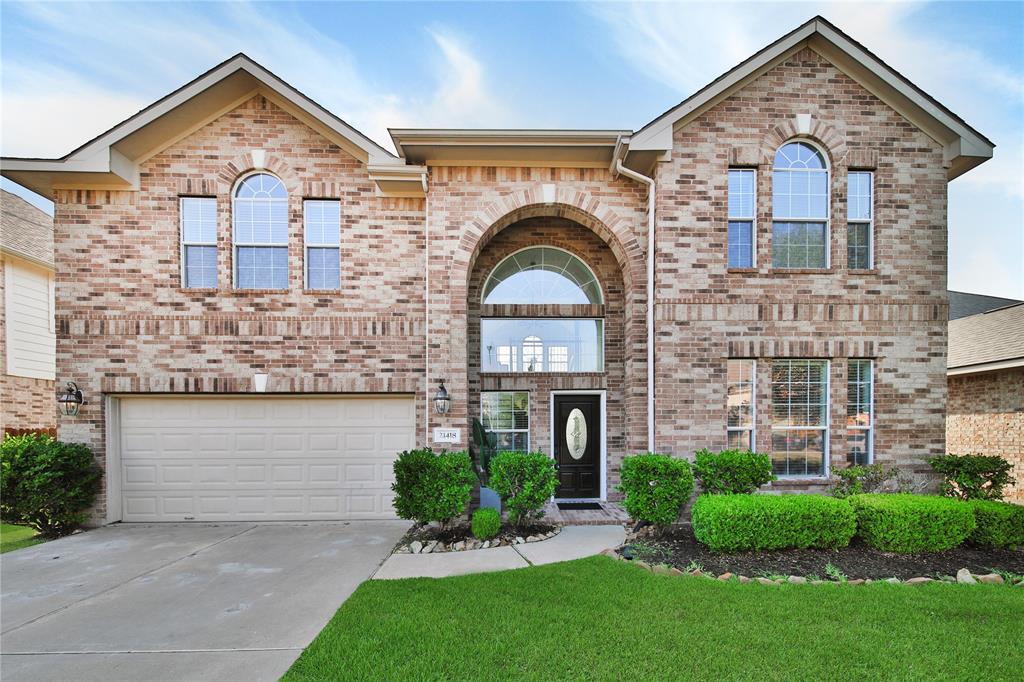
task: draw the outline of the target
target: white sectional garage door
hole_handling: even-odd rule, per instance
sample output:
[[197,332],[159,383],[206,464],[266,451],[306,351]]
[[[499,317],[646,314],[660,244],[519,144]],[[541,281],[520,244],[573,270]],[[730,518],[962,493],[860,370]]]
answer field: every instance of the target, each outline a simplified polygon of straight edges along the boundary
[[164,521],[395,519],[392,503],[393,462],[397,453],[414,446],[415,423],[414,400],[410,397],[250,397],[211,398],[191,397],[124,397],[119,400],[121,479],[123,521]]

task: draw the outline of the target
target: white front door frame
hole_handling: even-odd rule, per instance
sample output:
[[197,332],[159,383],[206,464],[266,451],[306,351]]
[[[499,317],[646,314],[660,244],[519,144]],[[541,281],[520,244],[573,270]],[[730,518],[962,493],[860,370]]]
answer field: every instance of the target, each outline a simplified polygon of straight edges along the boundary
[[[600,434],[600,496],[598,500],[607,502],[607,391],[603,389],[584,389],[578,390],[565,389],[550,391],[549,408],[549,441],[551,457],[555,458],[555,395],[600,395],[600,400],[601,427]],[[563,499],[554,497],[555,501]]]

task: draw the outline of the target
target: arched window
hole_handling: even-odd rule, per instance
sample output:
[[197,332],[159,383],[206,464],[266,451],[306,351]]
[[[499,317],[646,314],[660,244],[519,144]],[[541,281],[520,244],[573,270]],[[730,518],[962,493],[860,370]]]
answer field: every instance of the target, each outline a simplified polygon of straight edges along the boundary
[[256,173],[246,177],[237,185],[233,197],[233,215],[235,254],[235,277],[236,289],[288,289],[288,206],[287,191],[280,179],[267,173]]
[[773,170],[773,218],[772,259],[774,268],[828,268],[828,250],[829,174],[826,158],[817,148],[803,141],[793,141],[783,145],[776,153]]
[[529,247],[510,255],[494,268],[484,284],[482,302],[486,304],[602,304],[603,300],[601,288],[592,270],[581,260],[569,252],[553,247]]

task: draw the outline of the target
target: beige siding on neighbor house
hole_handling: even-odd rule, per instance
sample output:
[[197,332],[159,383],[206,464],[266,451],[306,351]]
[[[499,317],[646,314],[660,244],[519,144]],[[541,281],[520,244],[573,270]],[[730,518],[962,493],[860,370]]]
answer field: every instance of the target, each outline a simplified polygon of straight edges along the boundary
[[4,272],[5,281],[6,345],[6,373],[15,376],[47,380],[55,380],[55,341],[53,287],[54,281],[52,272],[19,259],[6,257]]

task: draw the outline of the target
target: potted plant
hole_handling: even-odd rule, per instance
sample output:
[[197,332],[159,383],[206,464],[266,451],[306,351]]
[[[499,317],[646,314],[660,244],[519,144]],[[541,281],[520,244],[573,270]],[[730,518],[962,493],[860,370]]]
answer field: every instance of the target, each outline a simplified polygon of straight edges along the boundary
[[496,453],[497,435],[492,432],[486,431],[479,419],[474,418],[472,424],[472,432],[475,466],[480,485],[480,508],[492,508],[501,513],[501,502],[500,497],[496,491],[489,487],[489,473],[491,460]]

